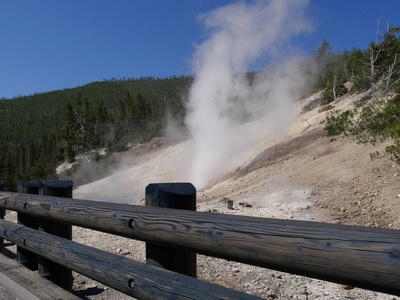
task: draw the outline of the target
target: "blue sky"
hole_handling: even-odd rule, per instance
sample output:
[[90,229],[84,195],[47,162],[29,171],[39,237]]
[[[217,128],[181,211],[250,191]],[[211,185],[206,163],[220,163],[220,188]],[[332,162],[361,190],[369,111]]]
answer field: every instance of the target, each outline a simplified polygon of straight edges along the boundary
[[[95,81],[113,78],[137,78],[142,76],[167,77],[173,75],[191,74],[190,61],[196,46],[206,37],[197,16],[236,1],[220,0],[77,0],[0,0],[0,99],[79,86]],[[306,12],[314,26],[313,32],[296,37],[292,44],[309,55],[325,38],[336,52],[355,47],[365,49],[371,40],[376,39],[376,25],[379,17],[383,27],[388,20],[396,26],[400,26],[400,0],[311,0]]]

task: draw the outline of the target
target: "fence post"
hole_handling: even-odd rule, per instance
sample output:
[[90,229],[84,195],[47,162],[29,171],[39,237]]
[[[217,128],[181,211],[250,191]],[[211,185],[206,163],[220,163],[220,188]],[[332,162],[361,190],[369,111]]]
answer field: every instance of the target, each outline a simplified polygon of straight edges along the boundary
[[[39,257],[38,270],[40,274],[64,289],[68,290],[72,290],[73,279],[71,270],[42,257]],[[50,181],[42,180],[39,184],[39,195],[72,198],[72,192],[73,182],[69,180],[58,180]],[[70,240],[72,240],[72,225],[43,219],[39,219],[39,230],[54,235]]]
[[[32,270],[37,270],[38,266],[37,262],[38,260],[37,256],[33,253],[20,247],[17,247],[17,260],[28,268]],[[29,181],[18,181],[18,193],[34,194],[38,194],[39,184],[39,180],[33,180]],[[17,217],[17,223],[34,229],[38,229],[38,218],[37,218],[18,212]]]
[[[146,193],[145,202],[146,206],[163,207],[168,208],[192,210],[196,210],[196,188],[190,183],[154,183],[148,185],[146,188]],[[166,269],[196,278],[197,267],[196,264],[196,253],[192,251],[171,248],[165,246],[146,243],[146,264],[162,267]]]
[[[4,239],[2,238],[0,238],[0,254],[2,254],[4,249]],[[1,208],[0,209],[0,219],[4,219],[5,213],[5,209]],[[0,180],[0,191],[4,191],[5,183],[4,181]]]

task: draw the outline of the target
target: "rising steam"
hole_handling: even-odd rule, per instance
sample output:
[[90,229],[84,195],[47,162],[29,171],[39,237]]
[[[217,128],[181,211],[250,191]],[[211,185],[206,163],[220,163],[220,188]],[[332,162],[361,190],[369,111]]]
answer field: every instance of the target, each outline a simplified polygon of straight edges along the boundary
[[[193,57],[193,65],[195,80],[191,88],[186,123],[193,139],[190,171],[189,178],[197,188],[204,188],[212,178],[222,174],[237,163],[241,156],[255,141],[287,126],[292,115],[290,105],[296,97],[303,78],[299,70],[297,60],[289,57],[284,58],[282,53],[288,53],[290,38],[303,32],[310,30],[310,25],[303,13],[308,2],[304,0],[279,0],[275,1],[243,1],[217,9],[200,17],[210,38],[199,45]],[[253,76],[246,74],[261,58],[267,66]],[[237,126],[246,123],[246,126]]]

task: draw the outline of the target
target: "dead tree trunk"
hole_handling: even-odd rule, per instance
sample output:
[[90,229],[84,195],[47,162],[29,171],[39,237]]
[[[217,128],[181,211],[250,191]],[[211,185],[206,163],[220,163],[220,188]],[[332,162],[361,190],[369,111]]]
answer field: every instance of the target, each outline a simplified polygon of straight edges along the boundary
[[334,76],[333,87],[332,92],[333,90],[333,96],[335,102],[336,100],[336,94],[337,78],[337,69],[335,66],[335,72]]
[[373,47],[371,47],[370,62],[370,76],[371,88],[374,90],[376,88],[375,81],[375,63],[378,58],[379,54],[381,50],[378,50],[377,54],[376,52],[376,56],[374,56],[374,51]]
[[380,23],[380,19],[378,19],[377,26],[377,35],[376,42],[378,46],[379,44],[379,31]]
[[397,52],[395,55],[393,65],[392,63],[389,67],[387,80],[385,92],[388,92],[392,86],[400,80],[400,79],[399,79],[395,81],[391,84],[390,83],[391,78],[393,74],[393,71],[397,62]]

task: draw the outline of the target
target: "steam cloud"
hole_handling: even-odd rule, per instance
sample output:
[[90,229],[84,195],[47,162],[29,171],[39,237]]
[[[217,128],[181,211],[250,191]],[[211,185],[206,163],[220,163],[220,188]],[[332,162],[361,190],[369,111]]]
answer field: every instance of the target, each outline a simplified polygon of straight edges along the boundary
[[[195,80],[191,88],[186,122],[192,137],[192,152],[189,178],[197,188],[202,189],[209,183],[210,179],[222,174],[239,162],[242,155],[259,139],[287,127],[294,111],[289,107],[298,96],[297,92],[301,86],[303,77],[299,69],[298,59],[292,57],[283,59],[282,53],[287,53],[290,48],[288,43],[291,37],[310,30],[312,28],[303,13],[309,1],[303,0],[280,0],[278,1],[244,1],[232,4],[200,16],[200,20],[204,23],[209,38],[199,45],[193,57]],[[252,78],[246,74],[251,66],[261,59],[269,64]],[[267,61],[278,62],[273,64]]]

